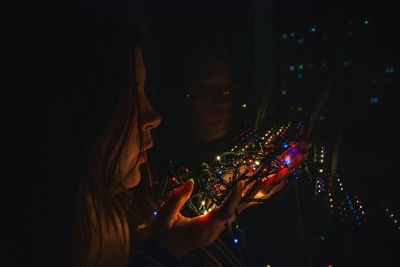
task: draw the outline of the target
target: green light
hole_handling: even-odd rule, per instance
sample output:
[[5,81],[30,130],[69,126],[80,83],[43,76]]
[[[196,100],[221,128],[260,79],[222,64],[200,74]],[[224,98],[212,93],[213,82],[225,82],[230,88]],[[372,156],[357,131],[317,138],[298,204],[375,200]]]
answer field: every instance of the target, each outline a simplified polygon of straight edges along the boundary
[[324,241],[325,239],[325,237],[324,236],[320,236],[320,239]]

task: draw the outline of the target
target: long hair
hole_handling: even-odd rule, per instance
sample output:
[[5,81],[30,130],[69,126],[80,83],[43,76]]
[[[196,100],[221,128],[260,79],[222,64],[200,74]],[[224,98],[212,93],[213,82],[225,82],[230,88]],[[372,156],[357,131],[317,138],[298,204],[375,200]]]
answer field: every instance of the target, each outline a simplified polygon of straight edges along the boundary
[[[98,260],[102,251],[102,228],[117,233],[119,225],[123,225],[122,229],[121,252],[127,244],[125,229],[129,216],[135,216],[134,221],[144,221],[146,216],[140,214],[145,204],[134,200],[137,193],[122,187],[123,177],[116,177],[122,151],[137,123],[137,129],[141,129],[141,122],[135,75],[135,59],[139,42],[139,33],[122,14],[105,16],[92,13],[84,12],[69,30],[60,43],[59,60],[55,66],[59,66],[57,76],[63,83],[56,97],[53,108],[54,136],[54,150],[48,154],[52,157],[57,154],[53,161],[54,179],[60,179],[64,181],[56,183],[58,188],[62,184],[63,189],[58,198],[66,213],[55,217],[67,219],[60,225],[70,227],[59,238],[68,240],[69,246],[61,247],[61,257],[69,257],[73,260],[65,265],[84,266],[88,264],[89,247],[95,235],[99,241]],[[109,138],[106,147],[102,147],[101,138],[106,133]],[[140,154],[143,152],[141,136],[139,131]],[[95,234],[93,228],[99,229]],[[131,168],[131,172],[135,167],[136,163]]]

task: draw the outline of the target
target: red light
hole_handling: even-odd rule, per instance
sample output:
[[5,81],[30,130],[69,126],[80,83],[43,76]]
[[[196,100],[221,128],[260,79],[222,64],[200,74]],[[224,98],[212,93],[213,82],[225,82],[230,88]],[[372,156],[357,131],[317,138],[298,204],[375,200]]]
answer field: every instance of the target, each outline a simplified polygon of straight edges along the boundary
[[329,264],[328,267],[333,267],[333,265]]
[[187,174],[189,171],[189,169],[187,168],[185,170]]
[[176,182],[177,181],[175,177],[173,177],[170,179],[174,182]]

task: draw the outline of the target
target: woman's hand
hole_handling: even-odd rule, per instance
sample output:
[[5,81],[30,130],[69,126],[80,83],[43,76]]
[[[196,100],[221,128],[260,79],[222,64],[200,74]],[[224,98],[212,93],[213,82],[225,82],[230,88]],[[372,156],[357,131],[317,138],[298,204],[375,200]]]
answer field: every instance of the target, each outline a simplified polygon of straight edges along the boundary
[[241,198],[244,185],[244,182],[240,182],[232,190],[221,206],[204,215],[192,218],[185,217],[179,212],[189,198],[193,190],[194,184],[194,180],[189,180],[173,191],[164,206],[159,211],[151,227],[152,237],[178,258],[180,258],[195,249],[209,245],[217,239],[220,234],[225,228],[226,223],[228,223],[233,216]]

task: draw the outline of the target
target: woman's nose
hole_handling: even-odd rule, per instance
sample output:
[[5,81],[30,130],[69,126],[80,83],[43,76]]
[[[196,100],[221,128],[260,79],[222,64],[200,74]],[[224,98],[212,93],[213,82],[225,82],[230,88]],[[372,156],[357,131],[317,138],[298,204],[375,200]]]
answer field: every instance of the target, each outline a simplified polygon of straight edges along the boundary
[[143,130],[148,131],[146,130],[151,130],[159,126],[161,122],[161,118],[155,111],[152,107],[153,106],[149,105],[146,113],[143,119]]

